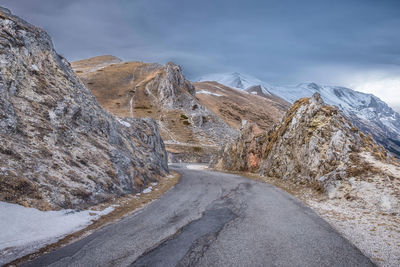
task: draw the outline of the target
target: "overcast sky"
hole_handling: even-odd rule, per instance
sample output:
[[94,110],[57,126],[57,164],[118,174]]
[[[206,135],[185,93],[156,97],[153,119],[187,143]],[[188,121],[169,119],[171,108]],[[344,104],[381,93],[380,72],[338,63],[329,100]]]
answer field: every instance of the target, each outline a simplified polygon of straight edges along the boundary
[[252,75],[269,82],[282,83],[297,83],[311,81],[324,84],[343,85],[361,91],[373,93],[394,106],[400,104],[400,0],[247,0],[109,0],[0,0],[0,4],[31,23],[42,27],[51,35],[57,51],[71,61],[109,53],[125,60],[137,60],[162,63],[173,61],[181,65],[188,78],[193,79],[207,73],[236,71]]

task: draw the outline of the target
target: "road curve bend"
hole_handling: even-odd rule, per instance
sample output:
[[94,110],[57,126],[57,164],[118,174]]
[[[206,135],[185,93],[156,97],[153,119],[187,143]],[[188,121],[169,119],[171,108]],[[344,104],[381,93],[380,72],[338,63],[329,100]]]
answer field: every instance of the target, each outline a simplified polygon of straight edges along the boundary
[[247,179],[237,175],[208,171],[187,169],[183,163],[169,166],[183,175],[178,184],[159,199],[140,210],[113,224],[107,226],[76,242],[21,265],[24,266],[199,266],[375,266],[372,262],[315,213],[285,192],[271,185]]

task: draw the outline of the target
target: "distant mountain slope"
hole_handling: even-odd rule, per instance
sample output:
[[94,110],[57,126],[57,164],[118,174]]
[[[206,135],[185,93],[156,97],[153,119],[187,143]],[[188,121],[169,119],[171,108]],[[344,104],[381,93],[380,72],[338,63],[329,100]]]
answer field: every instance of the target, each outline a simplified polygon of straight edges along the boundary
[[311,97],[315,92],[319,93],[325,102],[329,104],[338,106],[352,121],[356,126],[366,133],[371,134],[377,142],[384,146],[391,152],[400,157],[400,115],[384,102],[374,95],[358,92],[348,88],[336,86],[323,86],[313,83],[305,83],[294,86],[275,86],[250,76],[237,73],[224,73],[222,74],[214,74],[204,76],[198,80],[205,81],[216,81],[225,85],[243,90],[253,86],[260,85],[265,95],[273,95],[278,96],[292,103],[296,100],[303,97]]
[[267,130],[280,120],[285,112],[289,109],[290,103],[280,98],[273,96],[266,96],[262,97],[254,94],[231,88],[215,82],[197,82],[192,84],[196,87],[196,95],[199,99],[201,104],[208,108],[234,128],[239,129],[245,122],[257,123],[262,130]]
[[72,64],[76,72],[92,91],[101,105],[114,114],[124,116],[137,118],[150,117],[156,120],[172,161],[178,160],[191,161],[208,161],[212,155],[217,151],[219,147],[232,140],[237,136],[237,131],[230,126],[208,109],[201,104],[196,97],[196,92],[193,86],[183,75],[180,67],[172,63],[168,63],[164,66],[156,63],[130,62],[116,62],[109,64],[111,58],[103,56],[79,61]]
[[41,209],[82,208],[111,199],[122,194],[139,192],[151,182],[156,182],[168,173],[167,157],[164,145],[155,122],[149,119],[117,118],[102,108],[88,89],[75,74],[69,63],[54,50],[50,37],[42,30],[0,9],[0,193],[0,201],[5,201]]

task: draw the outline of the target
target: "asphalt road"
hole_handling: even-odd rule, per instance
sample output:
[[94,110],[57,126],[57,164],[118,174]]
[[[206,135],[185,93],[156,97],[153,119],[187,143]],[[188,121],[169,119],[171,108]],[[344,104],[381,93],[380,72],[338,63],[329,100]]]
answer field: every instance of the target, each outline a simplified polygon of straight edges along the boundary
[[286,193],[270,185],[250,180],[239,176],[216,172],[185,169],[185,165],[175,165],[171,168],[179,171],[182,175],[181,181],[158,200],[118,222],[100,229],[87,237],[67,246],[45,255],[22,266],[183,266],[373,266],[373,263],[310,209],[306,207]]

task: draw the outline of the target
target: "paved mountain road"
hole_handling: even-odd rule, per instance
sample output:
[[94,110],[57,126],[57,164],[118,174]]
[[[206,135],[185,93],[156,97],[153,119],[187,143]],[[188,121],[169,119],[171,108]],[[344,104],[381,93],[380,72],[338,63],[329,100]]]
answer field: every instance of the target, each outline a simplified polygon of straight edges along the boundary
[[209,171],[191,170],[182,165],[174,165],[170,166],[182,174],[181,181],[172,189],[151,204],[116,223],[106,226],[83,239],[45,255],[22,266],[178,266],[373,266],[372,262],[311,210],[303,205],[286,193],[270,185],[254,181],[235,175]]

